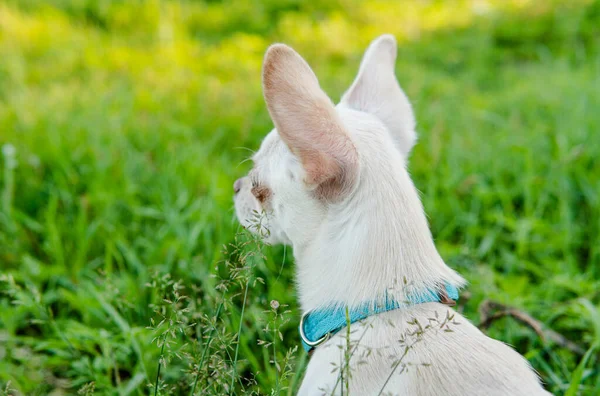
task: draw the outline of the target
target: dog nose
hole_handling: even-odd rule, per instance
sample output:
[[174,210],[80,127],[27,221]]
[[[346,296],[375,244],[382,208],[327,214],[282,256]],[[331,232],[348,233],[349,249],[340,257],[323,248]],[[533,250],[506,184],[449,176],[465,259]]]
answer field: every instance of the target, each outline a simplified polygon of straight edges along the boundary
[[233,185],[234,193],[237,194],[241,190],[242,186],[242,179],[240,178],[235,181]]

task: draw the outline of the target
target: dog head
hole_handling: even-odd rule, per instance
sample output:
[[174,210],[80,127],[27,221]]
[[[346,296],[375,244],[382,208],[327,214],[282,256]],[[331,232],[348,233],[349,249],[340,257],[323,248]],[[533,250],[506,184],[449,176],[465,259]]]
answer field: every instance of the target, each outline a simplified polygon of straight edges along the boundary
[[293,245],[301,305],[306,309],[329,303],[351,304],[389,296],[401,301],[410,293],[441,288],[445,284],[461,286],[464,280],[444,263],[435,247],[418,194],[406,169],[407,159],[416,139],[414,115],[410,104],[395,77],[396,41],[391,35],[384,35],[373,41],[366,52],[355,80],[336,107],[323,91],[309,65],[293,49],[281,44],[271,45],[266,54],[263,67],[263,87],[265,100],[275,127],[265,138],[258,152],[253,156],[254,166],[247,176],[234,182],[236,214],[243,225],[262,236],[267,243],[284,243]]
[[392,36],[384,35],[375,40],[366,51],[357,77],[336,107],[319,86],[318,79],[303,58],[292,49],[282,44],[275,44],[269,48],[264,59],[263,74],[264,97],[275,128],[266,136],[259,150],[252,158],[254,166],[247,176],[237,180],[234,185],[236,214],[241,223],[248,228],[263,235],[268,243],[290,243],[296,246],[309,244],[332,207],[343,208],[345,203],[386,181],[386,173],[403,172],[407,157],[416,140],[415,121],[411,107],[394,74],[396,43]]

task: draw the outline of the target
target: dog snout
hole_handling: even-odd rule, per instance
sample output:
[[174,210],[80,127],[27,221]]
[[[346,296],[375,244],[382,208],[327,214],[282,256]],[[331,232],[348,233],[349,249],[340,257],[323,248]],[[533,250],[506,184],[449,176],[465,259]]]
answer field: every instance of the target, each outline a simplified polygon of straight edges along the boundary
[[240,178],[236,180],[233,185],[234,193],[237,194],[241,190],[242,186],[242,178]]

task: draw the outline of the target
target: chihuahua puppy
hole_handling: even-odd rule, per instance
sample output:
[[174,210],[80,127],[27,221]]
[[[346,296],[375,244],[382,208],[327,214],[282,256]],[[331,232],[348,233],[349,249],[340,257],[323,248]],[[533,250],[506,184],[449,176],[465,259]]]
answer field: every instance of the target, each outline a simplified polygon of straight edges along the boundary
[[[431,396],[500,395],[548,395],[527,361],[510,347],[485,335],[467,320],[449,307],[453,302],[449,295],[465,284],[463,278],[445,264],[435,247],[418,193],[407,171],[407,159],[416,141],[415,120],[411,106],[394,73],[397,45],[392,35],[384,35],[373,41],[365,53],[356,79],[336,107],[321,88],[316,76],[302,57],[291,48],[282,44],[274,44],[266,51],[262,76],[265,101],[275,127],[265,138],[258,152],[253,156],[254,168],[234,183],[236,214],[242,225],[262,235],[267,243],[292,244],[296,263],[297,287],[304,320],[300,332],[305,348],[313,351],[300,390],[299,395],[344,394],[368,395],[389,394]],[[340,316],[343,311],[341,328],[326,328],[327,324]],[[325,331],[311,339],[308,332],[324,326]],[[355,314],[365,307],[368,313]]]

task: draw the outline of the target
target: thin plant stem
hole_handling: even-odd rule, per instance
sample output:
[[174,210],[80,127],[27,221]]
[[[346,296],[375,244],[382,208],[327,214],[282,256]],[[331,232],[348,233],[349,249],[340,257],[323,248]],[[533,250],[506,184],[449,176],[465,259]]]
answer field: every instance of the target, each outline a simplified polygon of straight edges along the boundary
[[337,383],[340,382],[342,383],[341,389],[340,396],[344,396],[344,361],[342,356],[341,361],[340,374],[336,383],[336,387],[337,385]]
[[242,307],[239,326],[237,336],[237,340],[235,352],[233,364],[232,378],[231,379],[230,394],[232,394],[235,382],[235,378],[237,374],[237,363],[239,348],[239,344],[241,333],[243,323],[243,319],[245,310],[246,300],[250,282],[251,281],[247,280],[245,289],[244,294]]
[[[354,345],[350,354],[350,360],[354,354],[357,350],[359,345],[366,333],[370,326],[369,324],[365,324],[365,328],[361,335],[357,341],[356,345]],[[337,387],[340,382],[340,377],[338,377],[331,394],[333,395]]]
[[278,396],[280,392],[279,383],[279,375],[277,363],[276,358],[276,341],[277,331],[275,328],[275,322],[274,320],[273,340],[273,361],[275,366],[276,372],[276,393]]
[[393,370],[387,378],[385,382],[379,392],[377,396],[381,396],[383,392],[396,370],[401,363],[404,358],[407,354],[411,347],[412,346],[406,346],[403,354],[394,366]]
[[166,342],[166,338],[167,334],[166,332],[163,336],[163,343],[161,347],[161,352],[158,364],[155,386],[154,391],[154,396],[157,396],[158,392],[158,385],[161,368],[161,362],[163,358],[164,354],[164,349]]
[[[190,396],[194,394],[200,374],[200,369],[203,365],[206,356],[212,340],[213,334],[216,327],[212,326],[205,346],[202,354],[200,362],[198,366],[198,371],[196,374],[195,380],[191,391]],[[223,306],[223,302],[221,302],[218,307],[215,315],[215,319],[218,319],[221,310]]]

